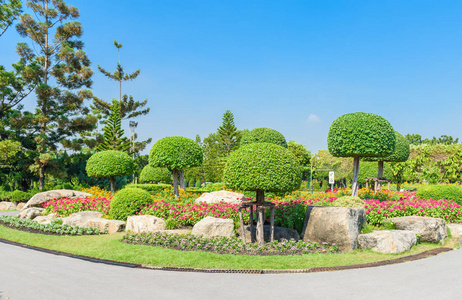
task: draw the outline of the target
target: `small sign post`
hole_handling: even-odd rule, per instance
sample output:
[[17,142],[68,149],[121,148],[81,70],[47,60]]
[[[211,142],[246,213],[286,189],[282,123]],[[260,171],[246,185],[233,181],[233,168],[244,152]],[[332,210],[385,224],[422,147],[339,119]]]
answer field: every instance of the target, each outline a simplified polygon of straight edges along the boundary
[[335,183],[335,179],[334,175],[335,173],[334,171],[330,171],[329,174],[329,184],[331,184],[331,191],[333,191],[333,184]]

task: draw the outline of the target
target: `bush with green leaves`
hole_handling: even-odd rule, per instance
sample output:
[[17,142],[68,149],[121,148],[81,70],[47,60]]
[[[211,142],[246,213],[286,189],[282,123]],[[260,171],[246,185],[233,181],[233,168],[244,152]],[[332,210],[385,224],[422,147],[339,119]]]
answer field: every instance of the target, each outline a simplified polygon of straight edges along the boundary
[[242,146],[230,155],[227,161],[224,171],[224,180],[226,187],[237,190],[250,191],[257,191],[257,201],[263,201],[265,191],[272,192],[288,192],[299,188],[301,184],[301,172],[298,161],[292,153],[285,148],[271,143],[255,143]]
[[403,162],[408,160],[410,153],[410,144],[408,140],[402,135],[399,133],[395,131],[395,148],[392,154],[389,155],[384,157],[370,157],[364,158],[364,160],[369,161],[374,161],[395,162]]
[[130,216],[134,215],[139,212],[141,207],[154,203],[150,194],[146,191],[142,189],[138,188],[126,188],[117,192],[112,199],[110,204],[109,215],[111,219],[120,220],[124,221]]
[[200,188],[201,186],[201,182],[202,181],[198,180],[195,182],[195,186],[196,188]]
[[273,129],[269,128],[265,128],[256,128],[252,130],[245,133],[244,134],[241,139],[240,144],[242,146],[254,143],[270,143],[278,145],[283,147],[288,148],[287,142],[284,136],[279,132]]
[[111,181],[111,192],[114,193],[115,191],[115,176],[129,175],[133,173],[134,165],[133,159],[126,153],[124,152],[113,150],[108,150],[95,153],[89,159],[86,166],[86,171],[89,177],[109,177]]
[[166,189],[171,190],[172,190],[172,186],[169,184],[129,184],[124,187],[126,188],[137,188],[142,189],[148,192],[153,195],[154,194],[158,193],[158,192]]
[[149,165],[146,165],[142,170],[140,174],[139,181],[142,183],[159,183],[157,182],[167,183],[172,181],[172,173],[167,168],[153,167]]
[[462,206],[462,188],[458,186],[452,185],[427,185],[429,186],[424,186],[417,189],[416,193],[416,197],[422,199],[428,200],[429,199],[438,200],[442,199],[451,200]]
[[342,196],[344,197],[340,197],[334,201],[334,206],[343,207],[364,207],[364,201],[360,198],[356,196]]

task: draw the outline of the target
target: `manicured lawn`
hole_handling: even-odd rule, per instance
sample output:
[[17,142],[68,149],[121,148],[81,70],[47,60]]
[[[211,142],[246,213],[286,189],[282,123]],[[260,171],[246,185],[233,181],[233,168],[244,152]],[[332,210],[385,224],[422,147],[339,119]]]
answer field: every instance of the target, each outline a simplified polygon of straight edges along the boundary
[[[124,233],[96,236],[54,236],[30,233],[4,227],[0,225],[0,238],[30,245],[64,252],[92,257],[152,266],[170,267],[228,269],[306,269],[314,267],[327,267],[348,265],[387,260],[418,253],[439,247],[441,245],[429,244],[423,244],[416,246],[409,252],[397,255],[391,254],[378,254],[371,251],[362,250],[351,253],[329,254],[311,254],[300,256],[267,256],[223,255],[197,251],[181,251],[149,246],[131,245],[120,242]],[[444,246],[450,247],[455,245],[454,238],[446,242]]]

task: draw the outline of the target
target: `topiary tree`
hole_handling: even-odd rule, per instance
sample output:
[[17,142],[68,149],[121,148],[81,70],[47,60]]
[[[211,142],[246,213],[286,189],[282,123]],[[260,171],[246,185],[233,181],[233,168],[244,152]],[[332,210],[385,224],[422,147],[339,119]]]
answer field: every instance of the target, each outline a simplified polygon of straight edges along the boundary
[[279,132],[273,129],[267,128],[256,128],[243,134],[240,144],[241,146],[254,143],[270,143],[278,145],[288,149],[288,145],[284,136]]
[[141,183],[156,183],[160,182],[163,183],[167,183],[172,181],[172,173],[166,168],[153,167],[149,165],[146,165],[142,170],[140,174],[140,178],[139,179]]
[[140,207],[153,203],[153,200],[150,194],[146,191],[142,189],[138,188],[126,188],[117,192],[112,199],[110,204],[109,215],[111,219],[127,221],[126,220],[129,216],[134,215],[139,211],[140,211]]
[[243,146],[231,154],[226,164],[224,171],[224,182],[228,188],[247,191],[256,191],[257,195],[257,202],[264,202],[264,191],[277,192],[288,192],[299,188],[301,183],[301,170],[298,161],[292,153],[283,147],[269,143],[256,143]]
[[343,115],[336,119],[331,125],[328,136],[328,150],[333,156],[340,157],[354,157],[353,172],[352,196],[358,196],[358,183],[359,161],[361,157],[384,157],[393,153],[395,147],[396,137],[392,126],[387,120],[380,116],[371,113],[357,112]]
[[181,188],[185,189],[183,174],[183,169],[201,165],[203,160],[203,155],[202,150],[196,142],[188,138],[177,136],[166,137],[157,141],[152,148],[149,155],[149,164],[154,167],[165,167],[172,171],[175,197],[179,199],[178,180],[178,175],[180,175]]
[[120,151],[112,150],[108,150],[95,153],[88,159],[86,167],[86,171],[89,177],[110,177],[111,192],[114,193],[115,191],[115,176],[131,175],[133,173],[134,165],[132,158],[126,153]]
[[395,131],[395,136],[396,140],[395,144],[395,148],[392,154],[384,157],[367,157],[363,160],[370,161],[378,161],[378,173],[377,177],[383,178],[384,162],[403,162],[408,160],[410,153],[410,144],[408,140],[404,136],[399,133]]

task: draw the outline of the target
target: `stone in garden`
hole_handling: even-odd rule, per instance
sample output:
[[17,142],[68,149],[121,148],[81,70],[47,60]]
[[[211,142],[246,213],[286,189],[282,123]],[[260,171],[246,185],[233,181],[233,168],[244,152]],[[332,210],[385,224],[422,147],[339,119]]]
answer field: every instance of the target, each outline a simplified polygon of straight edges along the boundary
[[25,218],[29,219],[33,219],[41,214],[41,213],[46,210],[43,208],[31,207],[33,208],[28,208],[21,211],[18,215],[18,217],[22,219]]
[[200,235],[208,238],[211,237],[230,237],[234,236],[234,221],[230,219],[226,219],[216,218],[208,216],[195,224],[192,230],[192,235]]
[[88,227],[87,223],[88,223],[89,220],[97,218],[100,218],[103,214],[99,212],[93,211],[83,211],[81,212],[77,212],[70,215],[69,217],[63,218],[63,225],[77,226],[82,227]]
[[450,231],[452,236],[456,238],[462,237],[462,224],[447,224],[447,228],[448,227]]
[[204,193],[198,198],[195,201],[196,204],[201,202],[210,203],[216,203],[223,202],[231,204],[240,204],[242,203],[242,199],[244,195],[240,193],[222,190],[221,191],[217,191],[208,193]]
[[16,205],[14,203],[10,202],[2,201],[4,202],[0,202],[0,211],[16,210]]
[[399,253],[410,250],[412,246],[416,244],[417,242],[416,234],[414,232],[406,230],[381,230],[379,231],[373,231],[372,233],[364,234],[360,234],[358,237],[358,247],[364,249],[370,249],[373,251],[383,253]]
[[20,203],[18,203],[16,207],[16,210],[20,211],[18,210],[23,210],[26,204],[27,203],[22,202]]
[[47,191],[35,194],[25,205],[24,210],[25,208],[34,207],[42,207],[42,204],[51,199],[60,198],[69,198],[73,199],[78,198],[84,198],[92,196],[91,194],[83,192],[63,189],[59,190],[55,190]]
[[[275,226],[274,229],[274,240],[280,241],[283,239],[289,240],[292,239],[297,241],[301,239],[298,233],[295,229],[290,228],[286,228]],[[264,241],[269,243],[270,239],[270,225],[264,225]],[[244,226],[245,232],[246,243],[250,243],[251,239],[250,232],[250,226]],[[241,236],[241,230],[240,227],[237,231],[238,235]]]
[[166,228],[166,222],[162,219],[154,216],[148,215],[142,215],[138,216],[130,216],[127,220],[126,231],[129,231],[133,233],[149,232],[153,232],[167,229]]
[[95,219],[90,219],[87,223],[88,228],[89,227],[93,227],[98,228],[103,233],[106,229],[109,234],[110,234],[123,231],[125,228],[126,222],[117,220],[112,220],[101,218],[93,218]]
[[335,243],[340,251],[353,251],[357,246],[357,238],[363,226],[366,222],[366,214],[364,208],[356,207],[357,208],[338,207],[308,206],[304,223],[304,228],[302,232],[302,238],[304,242],[312,241],[320,243],[325,242],[331,244]]
[[42,224],[50,224],[52,220],[58,218],[58,215],[55,213],[50,214],[45,216],[38,216],[33,219],[35,221]]
[[413,231],[416,234],[420,234],[420,240],[423,242],[437,243],[443,240],[447,237],[447,232],[446,225],[444,220],[439,218],[424,217],[418,216],[408,216],[404,217],[397,217],[388,219],[395,224],[396,229]]

